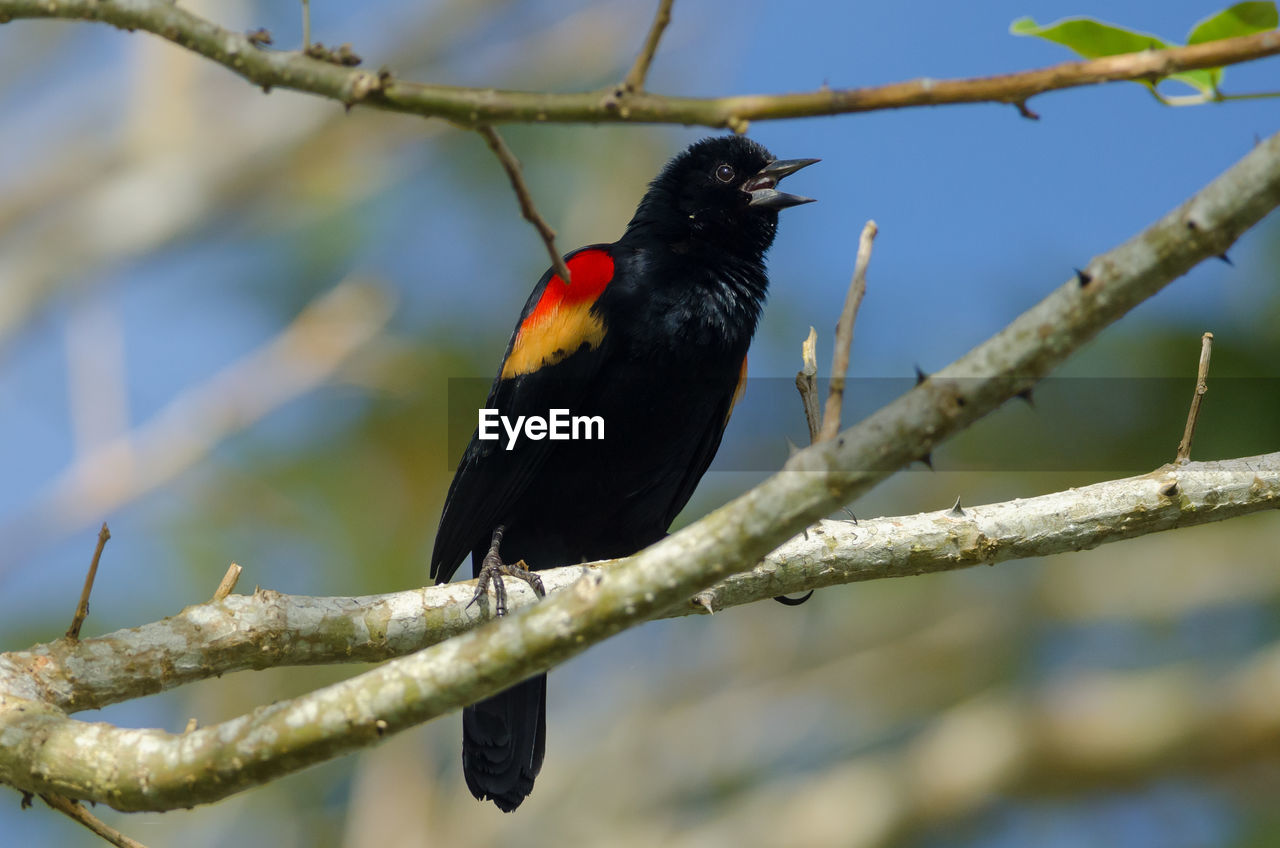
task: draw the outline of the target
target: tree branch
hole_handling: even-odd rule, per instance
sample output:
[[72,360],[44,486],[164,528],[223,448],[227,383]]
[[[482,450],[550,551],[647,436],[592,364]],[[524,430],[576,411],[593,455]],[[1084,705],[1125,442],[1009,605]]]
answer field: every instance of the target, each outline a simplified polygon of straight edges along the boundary
[[922,106],[979,102],[1023,104],[1030,98],[1049,91],[1114,81],[1158,79],[1175,72],[1232,65],[1280,53],[1280,30],[1186,46],[1061,64],[1018,73],[954,80],[920,79],[867,88],[829,89],[786,95],[750,95],[715,98],[672,97],[639,92],[626,96],[625,108],[619,108],[612,90],[562,94],[469,88],[406,82],[383,74],[331,64],[299,53],[266,50],[244,34],[230,31],[165,0],[0,0],[0,23],[14,19],[55,18],[100,21],[123,29],[148,31],[214,61],[263,88],[279,87],[310,93],[351,105],[356,104],[447,120],[463,126],[509,122],[630,122],[698,125],[741,130],[748,121],[828,115]]
[[[266,591],[188,609],[172,619],[75,644],[60,641],[0,657],[0,781],[34,793],[60,792],[126,809],[169,809],[212,801],[306,765],[372,743],[386,733],[442,714],[511,683],[530,647],[544,654],[576,653],[598,624],[589,622],[603,605],[623,614],[635,596],[618,580],[632,564],[621,560],[601,569],[562,568],[543,573],[546,583],[566,590],[516,617],[521,637],[513,646],[510,624],[485,627],[341,683],[209,728],[174,735],[155,730],[128,730],[67,719],[58,707],[83,709],[169,685],[247,667],[339,660],[370,660],[414,650],[422,642],[480,622],[461,602],[472,590],[462,583],[366,599],[290,598]],[[950,511],[859,523],[823,522],[806,539],[796,538],[751,572],[734,576],[711,591],[724,606],[808,587],[966,567],[970,565],[1080,549],[1178,526],[1188,526],[1280,506],[1280,453],[1228,462],[1170,465],[1147,475],[1016,502],[971,508],[959,519]],[[699,608],[686,599],[665,614],[690,614]],[[650,567],[669,568],[675,563],[656,559]]]
[[[1011,502],[862,521],[821,521],[768,555],[761,563],[702,592],[716,611],[798,591],[863,581],[924,574],[1085,549],[1161,531],[1219,521],[1280,507],[1280,453],[1225,461],[1169,465],[1148,474]],[[74,643],[60,640],[0,655],[0,691],[47,702],[69,712],[92,709],[236,671],[286,666],[380,661],[405,655],[484,624],[488,619],[477,606],[466,607],[475,581],[358,598],[314,598],[262,590],[191,607],[161,621]],[[618,560],[539,571],[548,593],[566,589],[591,571],[607,575]],[[514,581],[507,590],[512,610],[534,604],[533,593]],[[684,600],[661,614],[674,617],[706,612],[704,606]]]

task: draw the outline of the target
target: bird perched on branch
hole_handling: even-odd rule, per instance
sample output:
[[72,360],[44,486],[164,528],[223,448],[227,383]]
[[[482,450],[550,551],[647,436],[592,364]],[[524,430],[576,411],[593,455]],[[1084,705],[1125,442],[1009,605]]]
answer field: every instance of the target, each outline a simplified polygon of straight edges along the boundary
[[[776,160],[762,145],[734,135],[700,140],[672,159],[651,183],[621,239],[586,247],[566,255],[570,281],[547,270],[527,299],[485,404],[509,422],[552,417],[556,409],[602,425],[602,438],[552,439],[534,429],[478,428],[463,456],[448,493],[434,546],[430,575],[440,583],[448,581],[469,552],[479,581],[473,603],[494,588],[496,614],[505,614],[504,575],[525,580],[541,595],[535,570],[629,555],[661,539],[711,462],[746,376],[746,357],[769,287],[764,258],[776,235],[779,210],[812,200],[778,190],[778,181],[818,160]],[[463,710],[463,769],[468,788],[478,800],[490,799],[503,811],[513,811],[529,794],[542,765],[545,746],[546,676],[542,673]]]

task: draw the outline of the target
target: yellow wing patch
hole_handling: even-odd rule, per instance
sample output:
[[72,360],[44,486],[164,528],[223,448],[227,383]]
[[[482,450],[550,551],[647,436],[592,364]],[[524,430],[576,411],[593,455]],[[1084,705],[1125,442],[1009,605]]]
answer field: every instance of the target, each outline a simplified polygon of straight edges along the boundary
[[543,367],[556,364],[584,347],[597,348],[606,336],[604,322],[590,311],[591,302],[570,305],[562,304],[557,309],[541,314],[535,313],[521,326],[510,354],[503,366],[501,377],[505,379],[533,372]]

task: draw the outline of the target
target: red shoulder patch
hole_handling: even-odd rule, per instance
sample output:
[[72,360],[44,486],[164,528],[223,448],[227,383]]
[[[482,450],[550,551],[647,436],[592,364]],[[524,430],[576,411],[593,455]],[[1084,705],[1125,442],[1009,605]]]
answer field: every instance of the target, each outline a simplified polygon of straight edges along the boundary
[[604,338],[605,328],[600,318],[589,311],[614,275],[614,261],[605,250],[593,249],[579,252],[566,261],[572,279],[567,283],[558,275],[551,276],[537,305],[520,325],[510,354],[504,363],[501,375],[504,379],[531,372],[560,361],[585,346],[596,348]]
[[523,323],[521,329],[545,320],[553,313],[567,306],[571,307],[585,303],[589,306],[603,291],[612,277],[614,268],[612,257],[606,251],[594,249],[579,252],[566,262],[571,276],[571,284],[567,284],[559,275],[552,275],[537,306]]

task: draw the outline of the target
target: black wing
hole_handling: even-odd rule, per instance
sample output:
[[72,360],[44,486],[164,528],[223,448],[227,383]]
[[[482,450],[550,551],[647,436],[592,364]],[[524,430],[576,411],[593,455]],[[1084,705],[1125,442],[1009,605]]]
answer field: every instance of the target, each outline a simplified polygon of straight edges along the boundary
[[713,416],[699,443],[667,509],[664,519],[664,528],[668,528],[690,499],[698,484],[716,455],[733,409],[744,391],[747,373],[747,361],[744,357],[739,374],[739,379],[732,392],[721,397],[715,408]]
[[[604,320],[591,308],[612,274],[612,262],[606,246],[595,245],[566,256],[572,276],[572,293],[550,269],[545,273],[527,301],[505,351],[499,371],[485,405],[514,420],[518,416],[547,415],[550,408],[576,408],[606,353]],[[553,448],[550,440],[519,439],[513,449],[506,450],[506,434],[500,430],[499,440],[480,440],[478,427],[460,462],[448,492],[433,551],[429,575],[438,583],[447,582],[470,551],[487,546],[493,530],[526,490]]]

